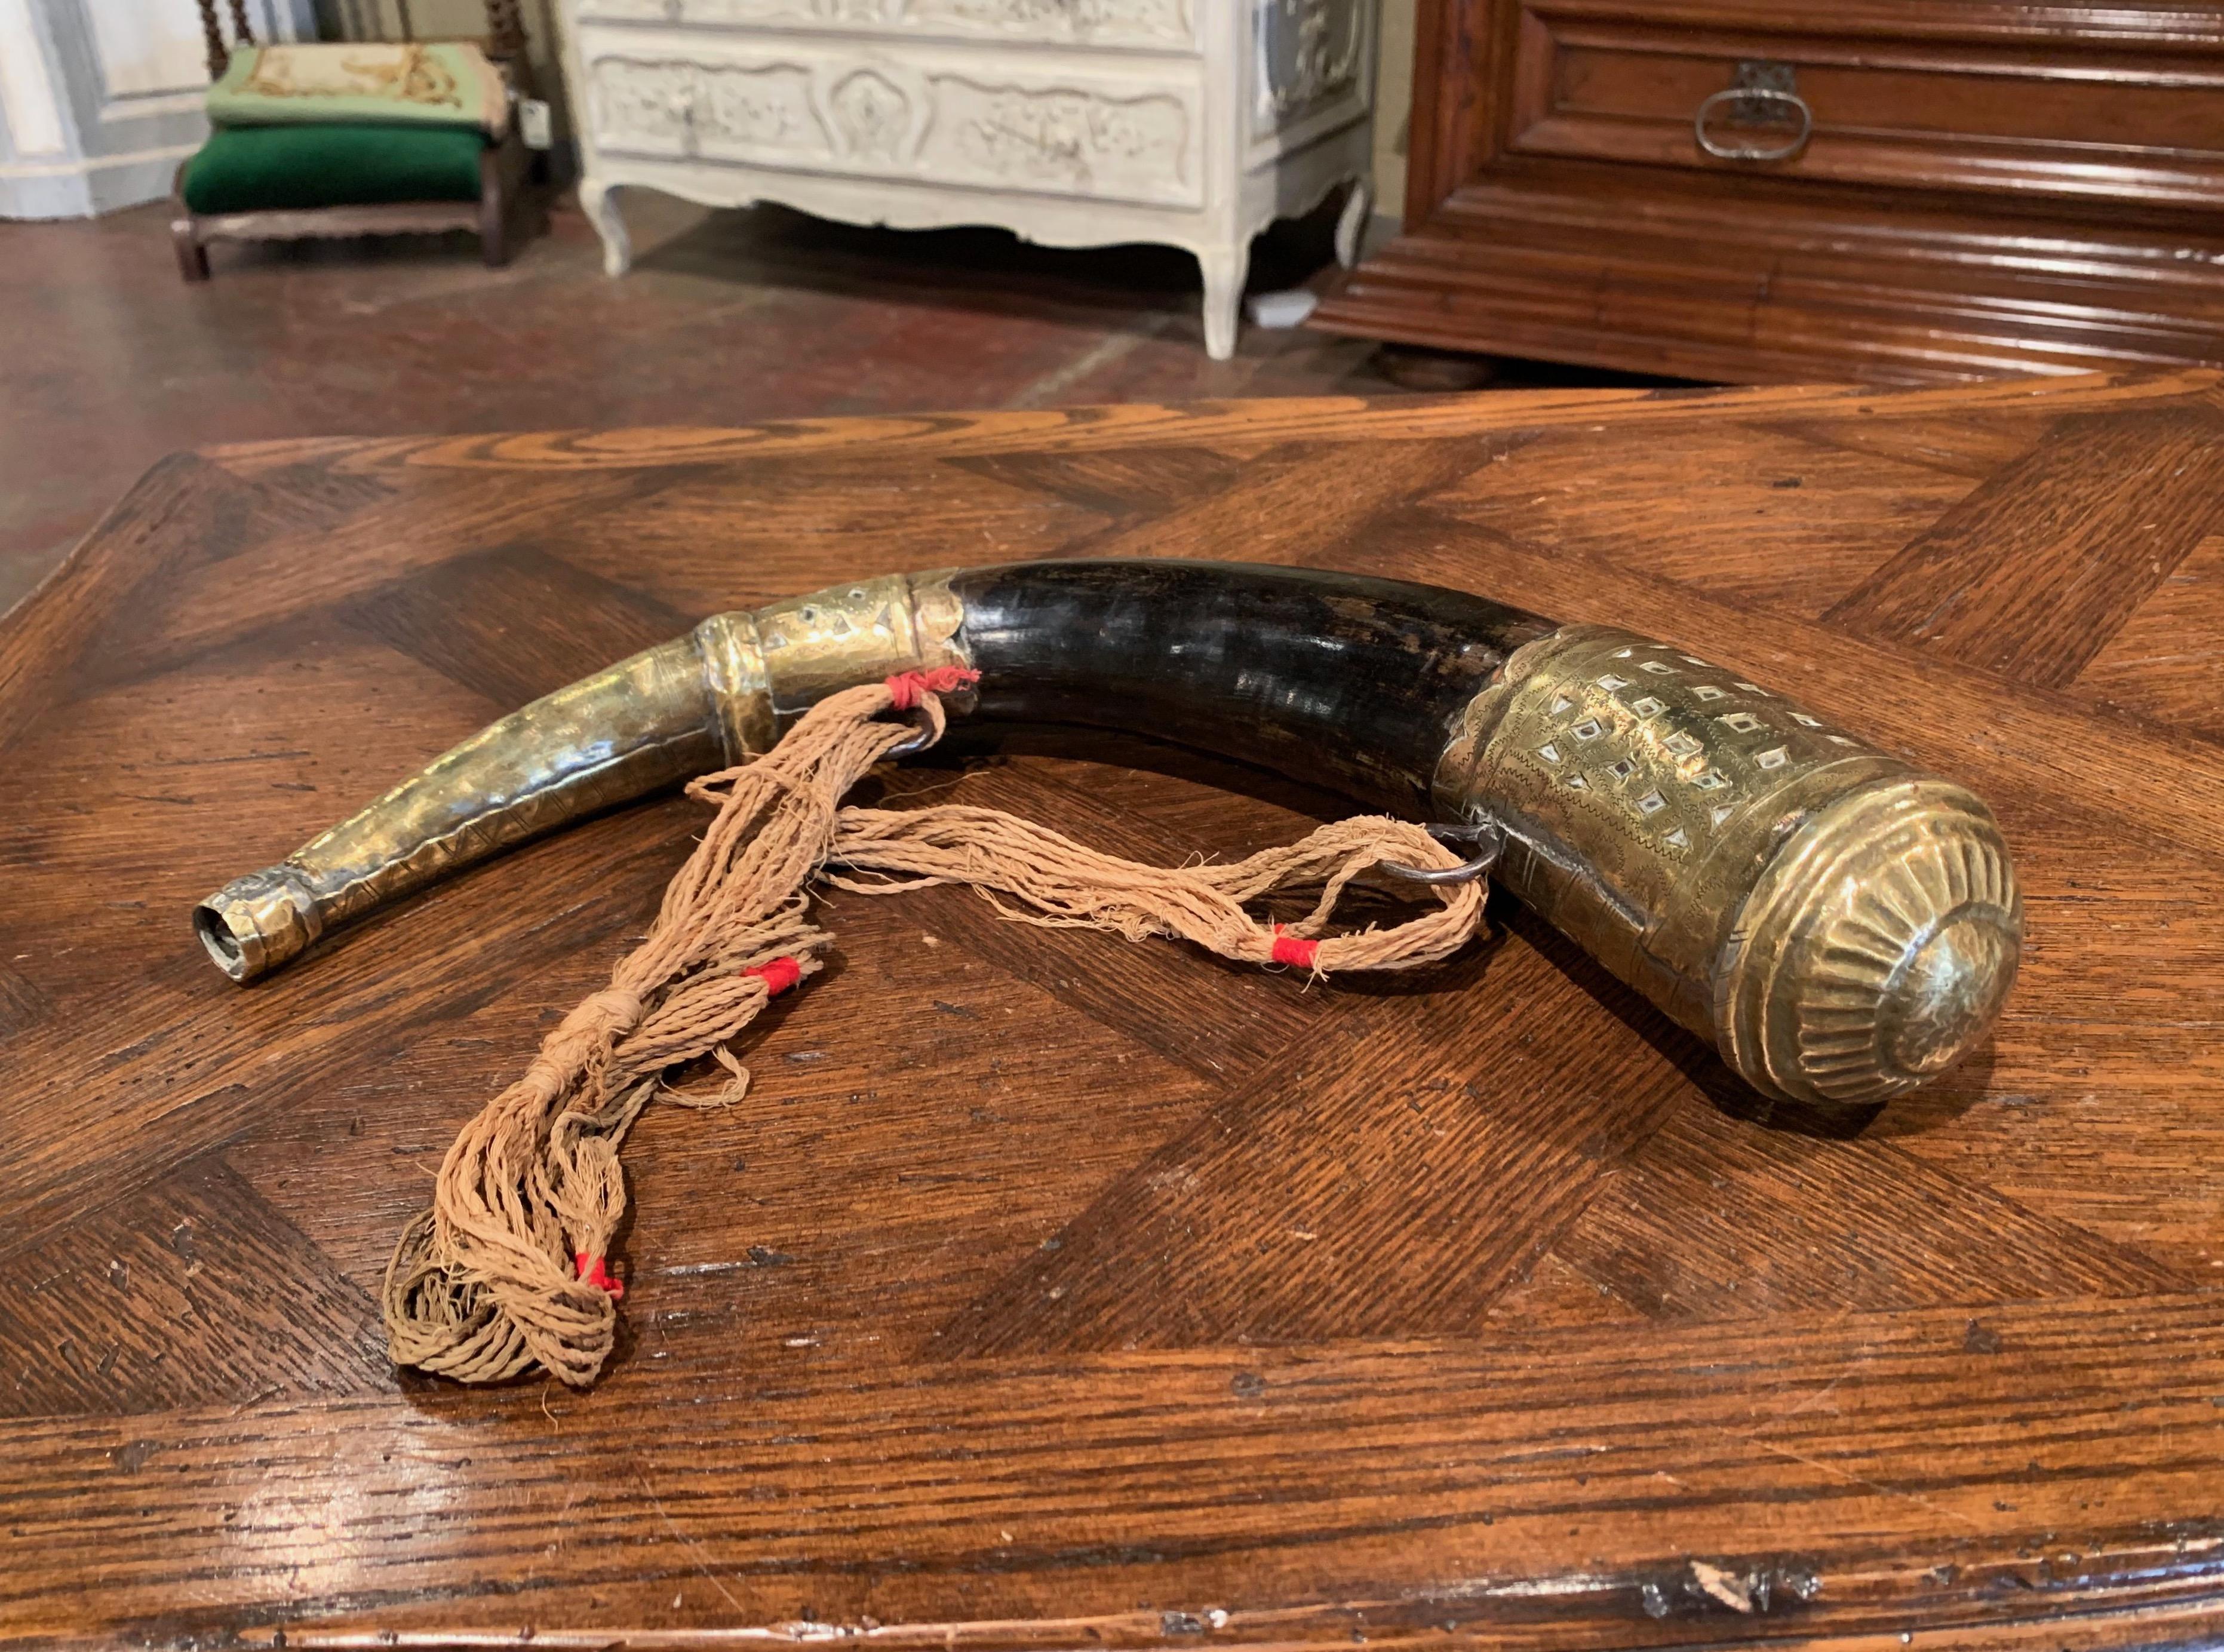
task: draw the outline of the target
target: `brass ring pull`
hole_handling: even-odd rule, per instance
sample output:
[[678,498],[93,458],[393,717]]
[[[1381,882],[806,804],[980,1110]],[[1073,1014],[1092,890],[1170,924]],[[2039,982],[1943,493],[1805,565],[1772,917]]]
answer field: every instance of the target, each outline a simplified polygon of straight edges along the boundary
[[[1719,91],[1704,98],[1693,117],[1693,133],[1697,144],[1708,155],[1725,161],[1768,162],[1793,159],[1806,147],[1813,130],[1813,110],[1796,92],[1764,86],[1740,85]],[[1734,102],[1741,119],[1752,122],[1758,117],[1758,106],[1767,105],[1796,112],[1800,130],[1786,142],[1778,144],[1723,144],[1713,140],[1707,132],[1708,119],[1718,106]]]

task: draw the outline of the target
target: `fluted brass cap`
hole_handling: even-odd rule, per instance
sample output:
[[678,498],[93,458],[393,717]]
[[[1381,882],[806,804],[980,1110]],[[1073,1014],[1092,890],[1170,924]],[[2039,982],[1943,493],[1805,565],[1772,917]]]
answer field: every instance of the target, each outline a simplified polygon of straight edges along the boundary
[[250,981],[291,959],[311,946],[321,933],[322,922],[315,894],[298,870],[283,864],[237,878],[196,907],[193,916],[196,933],[215,964],[235,982]]
[[1704,656],[1610,627],[1573,624],[1525,645],[1466,709],[1437,772],[1437,798],[1450,819],[1492,818],[1507,833],[1507,851],[1494,876],[1681,1023],[1715,1041],[1732,1067],[1765,1094],[1817,1103],[1870,1104],[1934,1077],[1981,1041],[2013,984],[2022,918],[2008,851],[1994,819],[1974,796]]
[[1840,798],[1807,820],[1782,845],[1741,908],[1715,970],[1716,1030],[1725,1058],[1758,1087],[1795,1099],[1841,1104],[1879,1102],[1937,1075],[1981,1041],[1997,1016],[2016,976],[2022,937],[2021,904],[2006,845],[1989,810],[1972,794],[1944,780],[1919,776],[1875,784]]

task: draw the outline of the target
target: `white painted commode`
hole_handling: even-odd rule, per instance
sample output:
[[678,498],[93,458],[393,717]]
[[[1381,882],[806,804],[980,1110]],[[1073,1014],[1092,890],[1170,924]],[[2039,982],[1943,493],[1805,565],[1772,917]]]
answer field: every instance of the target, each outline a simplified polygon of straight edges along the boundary
[[1338,228],[1337,256],[1351,263],[1368,213],[1375,0],[565,0],[573,105],[582,127],[582,203],[603,238],[609,273],[623,274],[631,255],[613,193],[640,185],[721,207],[772,201],[827,218],[907,229],[993,224],[1040,243],[1075,247],[1150,241],[1188,249],[1203,267],[1206,345],[1216,359],[1231,355],[1252,238],[1275,218],[1306,213],[1341,183],[1353,186]]

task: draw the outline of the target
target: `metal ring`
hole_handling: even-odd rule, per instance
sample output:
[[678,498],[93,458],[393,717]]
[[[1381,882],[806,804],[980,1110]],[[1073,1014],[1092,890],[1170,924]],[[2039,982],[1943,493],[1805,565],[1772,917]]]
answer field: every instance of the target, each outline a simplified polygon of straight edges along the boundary
[[1502,855],[1505,843],[1504,832],[1495,821],[1486,820],[1465,824],[1431,824],[1425,828],[1432,838],[1445,843],[1470,843],[1478,846],[1475,856],[1462,864],[1453,868],[1420,868],[1387,860],[1377,862],[1378,870],[1401,879],[1431,886],[1456,885],[1474,881],[1488,873]]
[[[1813,130],[1813,111],[1797,92],[1765,86],[1735,86],[1712,93],[1701,103],[1693,118],[1693,135],[1700,149],[1710,156],[1728,161],[1766,162],[1791,159],[1806,147]],[[1706,127],[1709,117],[1718,104],[1735,101],[1750,110],[1753,104],[1774,104],[1796,111],[1800,124],[1798,132],[1786,143],[1778,146],[1751,145],[1732,146],[1717,143],[1708,136]]]
[[935,743],[936,732],[931,722],[927,721],[922,713],[914,713],[919,731],[909,738],[886,750],[882,754],[881,760],[895,759],[914,755]]

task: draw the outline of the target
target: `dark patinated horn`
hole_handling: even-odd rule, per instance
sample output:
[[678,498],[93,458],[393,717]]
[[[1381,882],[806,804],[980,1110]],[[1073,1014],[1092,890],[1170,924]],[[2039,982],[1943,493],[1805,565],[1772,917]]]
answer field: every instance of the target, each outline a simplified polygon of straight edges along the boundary
[[275,970],[336,926],[526,839],[601,808],[764,751],[804,710],[830,692],[910,668],[964,664],[982,673],[976,714],[991,719],[1114,727],[1228,755],[1403,812],[1504,828],[1501,881],[1671,1016],[1715,1043],[1734,1070],[1766,1094],[1827,1103],[1873,1103],[1940,1073],[1985,1036],[2012,982],[2020,950],[2022,907],[1999,825],[1980,800],[1703,657],[1610,627],[1561,624],[1469,594],[1406,583],[1248,564],[1073,560],[873,579],[705,621],[691,633],[544,698],[488,728],[275,866],[234,881],[196,909],[196,927],[219,967],[241,982]]

